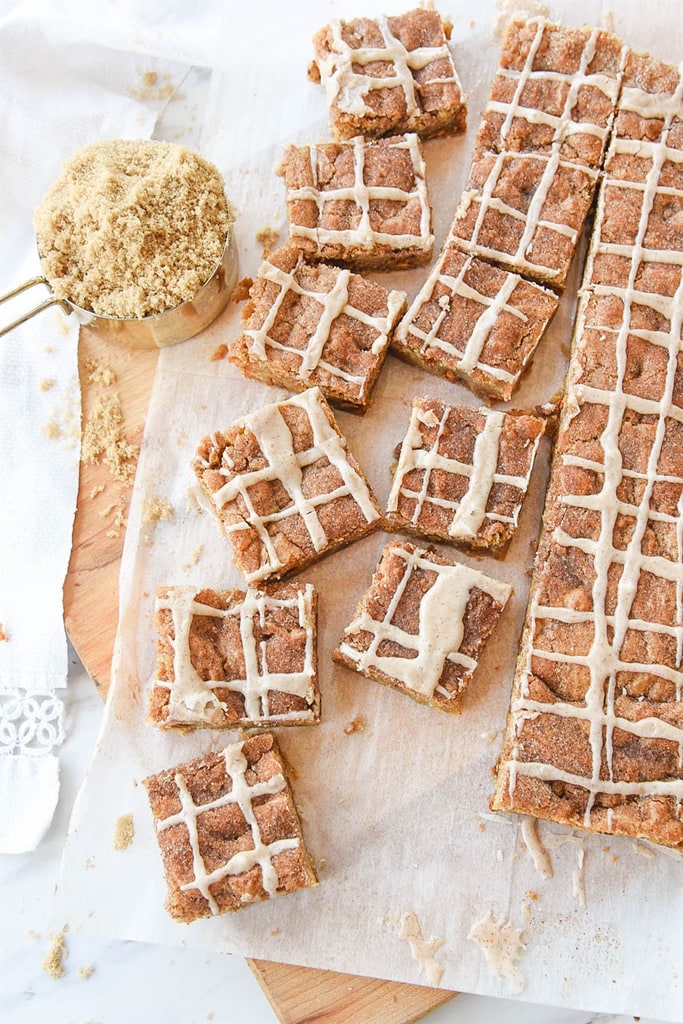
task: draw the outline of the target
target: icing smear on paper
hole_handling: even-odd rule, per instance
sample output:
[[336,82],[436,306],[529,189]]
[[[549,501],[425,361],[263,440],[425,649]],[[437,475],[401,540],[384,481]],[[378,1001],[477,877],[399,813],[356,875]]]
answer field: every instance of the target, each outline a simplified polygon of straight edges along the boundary
[[542,843],[539,836],[537,819],[527,816],[521,822],[521,837],[532,859],[537,872],[543,880],[553,878],[553,866],[548,852]]
[[526,978],[518,967],[516,962],[526,947],[522,939],[523,932],[502,916],[496,921],[491,912],[473,925],[467,938],[475,942],[483,952],[490,967],[497,976],[507,979],[510,983],[513,994],[521,993],[526,983]]
[[542,16],[547,18],[550,13],[549,6],[537,0],[496,0],[492,33],[494,38],[501,38],[510,21],[515,17],[519,15],[529,18]]
[[431,987],[438,987],[443,977],[444,969],[436,959],[436,954],[443,945],[443,939],[433,936],[429,941],[425,940],[419,920],[415,912],[411,911],[406,913],[401,917],[399,937],[409,943],[412,956],[418,963],[421,971],[425,976]]

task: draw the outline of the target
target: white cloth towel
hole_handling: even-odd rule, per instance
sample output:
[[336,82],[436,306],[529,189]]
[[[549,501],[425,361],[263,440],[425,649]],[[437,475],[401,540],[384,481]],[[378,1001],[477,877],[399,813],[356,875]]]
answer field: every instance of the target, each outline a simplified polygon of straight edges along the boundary
[[[59,794],[58,760],[52,749],[63,739],[63,705],[56,692],[67,684],[67,648],[63,620],[63,585],[70,553],[78,484],[80,417],[77,352],[78,328],[75,318],[54,307],[0,339],[0,461],[3,495],[0,505],[0,852],[24,852],[35,848],[49,827]],[[81,146],[105,137],[146,138],[151,136],[160,113],[188,70],[188,65],[158,55],[163,52],[181,55],[178,38],[164,38],[163,26],[149,20],[145,30],[124,20],[129,35],[95,23],[93,12],[101,7],[69,0],[56,13],[44,3],[20,3],[0,19],[0,294],[40,273],[33,227],[33,211],[65,161]],[[42,286],[0,307],[0,327],[47,296]],[[149,89],[150,73],[165,84],[163,89]],[[184,48],[189,55],[193,45],[185,38]],[[114,18],[114,3],[106,18]],[[195,44],[195,56],[204,56]]]

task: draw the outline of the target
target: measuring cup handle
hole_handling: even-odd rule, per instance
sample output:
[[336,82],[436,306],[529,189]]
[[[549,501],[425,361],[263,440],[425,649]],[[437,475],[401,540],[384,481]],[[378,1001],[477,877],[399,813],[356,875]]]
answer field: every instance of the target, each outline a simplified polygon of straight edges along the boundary
[[[72,311],[69,305],[65,300],[59,300],[53,295],[48,299],[28,311],[8,325],[0,329],[0,338],[18,326],[52,305],[59,305],[67,315]],[[49,288],[49,283],[43,276],[37,276],[20,285],[9,292],[0,296],[0,305],[8,301],[36,285],[43,284]]]

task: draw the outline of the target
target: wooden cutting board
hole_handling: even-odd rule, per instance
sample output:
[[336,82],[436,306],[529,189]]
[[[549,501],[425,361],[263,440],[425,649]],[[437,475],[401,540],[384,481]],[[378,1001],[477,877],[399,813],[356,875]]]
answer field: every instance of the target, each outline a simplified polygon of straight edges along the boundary
[[[113,442],[116,425],[111,419],[121,410],[120,436],[137,448],[142,440],[144,421],[157,361],[157,352],[133,351],[106,344],[95,332],[82,328],[79,351],[79,370],[83,400],[83,427],[100,417],[111,439],[109,465],[106,451],[93,462],[82,462],[71,559],[64,589],[65,622],[69,638],[104,700],[108,691],[113,646],[118,620],[118,578],[125,531],[125,522],[132,485],[130,479],[116,479],[121,470],[134,470],[134,458],[126,459]],[[249,964],[281,1024],[412,1024],[453,997],[456,993],[314,969],[250,960]]]

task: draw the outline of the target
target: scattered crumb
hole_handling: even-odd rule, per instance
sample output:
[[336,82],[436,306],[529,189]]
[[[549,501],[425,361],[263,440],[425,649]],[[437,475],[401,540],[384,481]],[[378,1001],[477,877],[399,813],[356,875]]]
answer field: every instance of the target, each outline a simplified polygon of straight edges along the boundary
[[620,859],[618,855],[614,854],[613,854],[611,858],[612,863],[617,863],[619,860]]
[[347,735],[362,731],[365,727],[365,720],[360,716],[358,716],[353,719],[345,726],[343,731]]
[[280,934],[281,930],[279,928],[275,928],[271,930],[271,934],[272,936],[276,936]]
[[29,929],[26,934],[32,939],[37,940],[41,937],[40,933],[39,933],[32,929]]
[[190,568],[198,563],[198,562],[203,550],[203,545],[199,544],[191,553],[188,561],[183,564],[182,567],[185,571],[189,571]]
[[120,852],[125,851],[133,842],[135,832],[133,814],[124,814],[119,817],[115,825],[113,844],[113,850]]
[[151,524],[161,520],[172,520],[174,513],[173,509],[169,502],[156,496],[153,496],[144,500],[143,507],[143,522],[146,524]]
[[528,899],[535,901],[540,898],[539,893],[534,891],[528,890],[525,894]]
[[483,821],[478,823],[478,828],[480,832],[482,832],[486,831],[486,825]]
[[105,490],[105,484],[99,484],[94,486],[90,492],[89,497],[91,501]]
[[48,354],[49,354],[53,352],[53,346],[47,344],[44,348],[44,352]]
[[280,237],[280,231],[267,225],[256,233],[256,240],[263,247],[264,256],[271,252],[278,244]]
[[216,348],[210,357],[210,361],[219,361],[223,360],[227,356],[228,350],[227,345],[223,343]]
[[102,395],[97,398],[90,413],[84,424],[81,458],[84,463],[93,464],[102,461],[107,465],[114,479],[123,482],[131,482],[135,472],[135,460],[139,450],[124,439],[123,432],[123,414],[118,396]]
[[3,625],[0,621],[0,642],[9,642],[10,638],[4,629]]
[[468,935],[469,939],[477,944],[483,952],[490,967],[497,976],[505,978],[511,983],[512,992],[517,995],[524,989],[526,978],[515,964],[525,948],[522,938],[522,930],[516,928],[502,916],[496,921],[490,911],[485,917],[473,925]]
[[428,941],[424,939],[420,923],[415,912],[411,911],[406,913],[401,917],[399,937],[409,943],[412,956],[419,964],[420,972],[424,973],[430,986],[437,987],[440,983],[445,969],[436,961],[436,954],[443,945],[443,939],[434,936]]
[[59,934],[52,937],[51,944],[42,964],[42,970],[55,980],[63,978],[65,974],[63,963],[63,959],[66,953],[64,938],[63,934]]
[[101,385],[105,387],[112,387],[116,382],[116,374],[110,366],[102,364],[91,358],[86,361],[85,368],[88,382],[92,384]]
[[54,379],[48,378],[43,378],[39,383],[39,387],[40,391],[44,392],[52,389],[55,385]]
[[174,92],[173,80],[169,74],[160,75],[154,71],[141,72],[141,82],[140,86],[130,87],[127,91],[131,97],[143,103],[154,101],[170,100]]
[[93,965],[86,965],[79,968],[77,972],[79,976],[84,980],[88,980],[92,975],[94,973],[95,969]]
[[62,432],[59,426],[53,420],[43,426],[43,433],[46,438],[51,441],[57,440],[62,436]]
[[230,301],[235,302],[241,302],[248,298],[250,290],[253,285],[253,281],[250,277],[246,277],[238,281],[233,290]]

